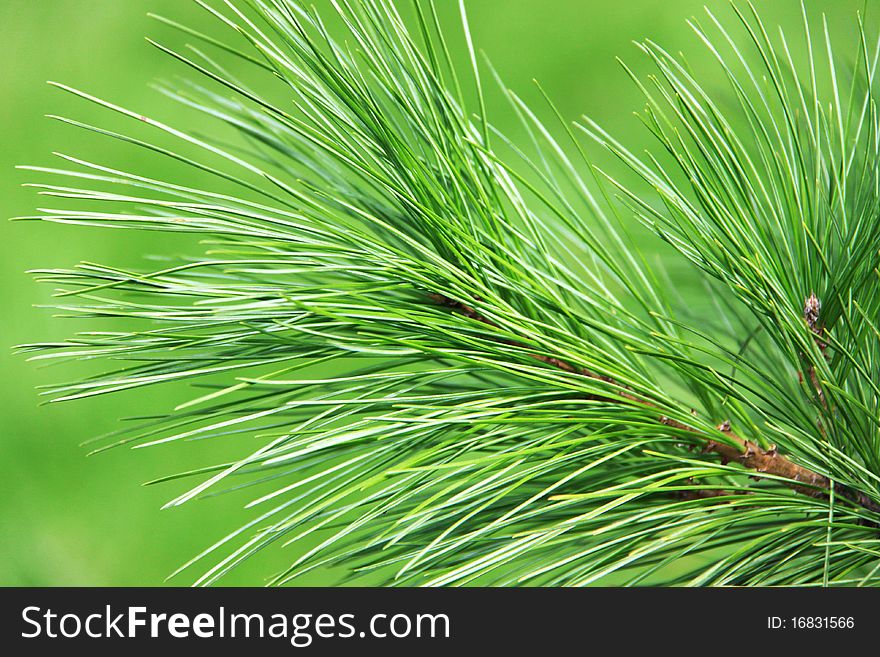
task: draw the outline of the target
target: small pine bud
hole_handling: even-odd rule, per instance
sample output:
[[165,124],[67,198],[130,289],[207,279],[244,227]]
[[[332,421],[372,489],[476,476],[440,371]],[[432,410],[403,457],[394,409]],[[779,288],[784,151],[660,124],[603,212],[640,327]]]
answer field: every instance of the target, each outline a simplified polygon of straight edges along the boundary
[[815,333],[819,333],[821,330],[819,326],[819,318],[821,307],[821,303],[817,296],[813,293],[805,300],[803,315],[810,329]]

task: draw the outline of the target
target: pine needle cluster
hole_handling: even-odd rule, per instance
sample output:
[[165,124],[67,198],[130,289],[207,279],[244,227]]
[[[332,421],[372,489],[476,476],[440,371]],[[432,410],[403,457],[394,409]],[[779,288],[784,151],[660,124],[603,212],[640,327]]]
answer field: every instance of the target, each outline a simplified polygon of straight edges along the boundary
[[[61,290],[62,308],[105,324],[119,318],[132,329],[88,331],[62,343],[25,345],[39,359],[100,359],[106,372],[49,390],[55,401],[72,400],[173,382],[192,382],[193,394],[164,416],[148,418],[106,445],[158,446],[190,439],[240,441],[241,457],[170,477],[193,482],[169,507],[224,489],[251,491],[252,519],[190,560],[199,584],[210,584],[265,547],[284,546],[296,557],[270,581],[282,585],[313,569],[343,566],[350,580],[409,585],[517,584],[870,585],[880,582],[880,130],[875,75],[880,44],[860,24],[858,44],[834,48],[827,28],[807,21],[792,33],[770,31],[750,5],[735,5],[728,19],[692,23],[726,86],[722,92],[695,79],[684,61],[649,40],[639,45],[654,71],[648,78],[626,68],[646,95],[644,119],[657,151],[639,156],[587,118],[568,124],[549,101],[535,109],[501,85],[507,105],[488,108],[484,88],[497,80],[471,41],[464,1],[459,16],[469,67],[455,59],[433,0],[416,0],[405,14],[390,0],[336,0],[332,5],[345,33],[327,27],[319,13],[293,0],[196,0],[229,38],[161,19],[195,44],[181,49],[155,44],[191,71],[184,81],[161,88],[168,99],[204,115],[204,131],[192,133],[61,84],[56,86],[154,131],[155,141],[68,118],[61,121],[191,168],[212,184],[192,186],[179,176],[162,179],[68,154],[60,167],[37,167],[39,192],[54,202],[35,218],[58,223],[196,234],[204,252],[164,267],[137,271],[93,264],[38,273]],[[696,316],[675,296],[661,267],[648,263],[634,234],[648,230],[669,243],[704,281],[712,317]],[[524,139],[514,141],[493,126],[488,110],[517,116]],[[620,169],[598,170],[590,153],[614,153]]]

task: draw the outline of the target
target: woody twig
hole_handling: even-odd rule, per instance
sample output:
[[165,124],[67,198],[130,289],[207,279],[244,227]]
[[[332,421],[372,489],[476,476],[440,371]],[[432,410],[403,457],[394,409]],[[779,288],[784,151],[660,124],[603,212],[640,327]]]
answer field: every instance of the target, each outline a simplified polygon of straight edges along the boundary
[[[658,418],[660,423],[696,437],[702,441],[704,452],[718,454],[723,463],[738,463],[748,470],[781,478],[788,487],[797,492],[818,499],[827,499],[831,486],[829,478],[794,462],[779,453],[775,446],[765,449],[758,444],[734,433],[728,420],[715,427],[728,438],[728,442],[716,440],[700,430],[661,414]],[[639,397],[630,389],[611,378],[574,365],[558,358],[541,354],[529,354],[535,359],[562,370],[602,381],[616,387],[616,392],[611,396],[591,395],[592,400],[618,401],[623,400],[643,407],[657,409],[655,402]],[[483,316],[472,306],[439,294],[431,294],[430,298],[436,303],[474,320],[490,326],[497,327],[495,323]],[[838,487],[834,490],[841,497],[874,513],[880,513],[880,505],[862,493]],[[805,309],[808,325],[812,319],[811,330],[818,326],[819,301],[814,295],[810,295]],[[504,340],[513,346],[516,341]],[[807,309],[811,314],[807,318]]]

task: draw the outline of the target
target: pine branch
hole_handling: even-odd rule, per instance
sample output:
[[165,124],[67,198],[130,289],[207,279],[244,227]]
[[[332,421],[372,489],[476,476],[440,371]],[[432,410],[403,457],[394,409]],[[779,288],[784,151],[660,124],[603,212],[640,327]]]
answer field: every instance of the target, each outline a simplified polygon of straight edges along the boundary
[[167,507],[226,491],[251,492],[252,517],[184,565],[208,562],[196,583],[215,584],[234,567],[280,541],[296,550],[271,581],[282,585],[315,568],[343,566],[350,575],[393,584],[834,584],[870,584],[880,581],[876,550],[880,465],[880,283],[875,262],[880,248],[880,125],[873,80],[880,52],[861,32],[857,66],[835,64],[833,48],[814,49],[806,22],[808,78],[802,80],[786,44],[771,46],[759,18],[740,15],[743,35],[732,35],[710,14],[720,39],[694,25],[734,92],[718,102],[692,79],[689,68],[649,41],[640,46],[658,67],[644,120],[667,158],[640,160],[592,123],[577,124],[627,165],[623,180],[607,175],[644,225],[680,252],[668,254],[675,271],[692,262],[720,311],[695,317],[674,295],[676,281],[642,252],[629,217],[594,176],[591,157],[565,120],[553,127],[502,83],[500,89],[526,143],[515,143],[492,122],[463,0],[459,5],[467,67],[457,66],[433,0],[414,3],[413,34],[392,0],[333,2],[341,20],[325,23],[315,10],[292,0],[197,0],[227,36],[162,21],[210,50],[156,46],[189,68],[190,77],[159,91],[198,116],[198,133],[61,85],[55,86],[137,125],[132,135],[61,117],[62,122],[175,162],[156,177],[65,154],[62,166],[31,168],[69,183],[36,185],[41,195],[65,206],[41,209],[34,219],[68,224],[199,234],[209,250],[147,271],[92,264],[37,272],[58,287],[62,311],[104,323],[122,319],[124,330],[98,329],[63,341],[22,347],[40,359],[102,360],[108,367],[94,377],[53,386],[46,394],[61,402],[173,382],[193,384],[193,395],[98,442],[98,450],[128,443],[139,448],[238,435],[260,442],[234,458],[161,479],[195,481]]
[[[765,449],[753,441],[743,438],[732,431],[729,420],[723,422],[716,428],[726,435],[733,444],[716,441],[690,426],[666,416],[659,416],[658,421],[663,424],[692,435],[702,441],[704,452],[721,455],[722,463],[735,462],[750,470],[782,479],[787,486],[800,493],[815,498],[826,499],[831,486],[831,479],[794,462],[779,453],[775,446]],[[557,368],[608,383],[619,388],[618,397],[647,408],[657,408],[653,402],[638,397],[626,388],[609,377],[599,375],[585,368],[576,367],[558,358],[537,354],[530,354],[533,358]],[[478,312],[474,307],[438,294],[430,294],[430,299],[476,321],[492,326],[497,326]],[[843,489],[838,495],[872,512],[880,513],[880,505],[862,493]],[[591,394],[590,399],[594,401],[612,401],[611,398]],[[716,496],[717,492],[710,492],[709,497]],[[814,328],[815,320],[810,328]]]

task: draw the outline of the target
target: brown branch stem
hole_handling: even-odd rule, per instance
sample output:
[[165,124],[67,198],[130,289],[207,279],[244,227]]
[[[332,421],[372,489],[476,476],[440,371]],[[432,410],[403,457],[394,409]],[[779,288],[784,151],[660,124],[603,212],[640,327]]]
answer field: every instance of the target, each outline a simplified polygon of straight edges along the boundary
[[[818,499],[827,499],[831,486],[829,478],[794,462],[779,453],[775,445],[766,449],[754,442],[738,435],[732,431],[728,420],[716,427],[728,438],[729,442],[717,441],[699,430],[664,415],[658,418],[660,423],[697,437],[703,442],[703,452],[719,454],[723,463],[739,463],[745,468],[760,473],[783,478],[787,486],[799,493]],[[618,389],[616,396],[638,405],[649,408],[658,408],[654,402],[640,398],[623,385],[608,377],[574,365],[558,358],[539,354],[529,354],[535,359],[562,370],[596,379],[612,385]],[[497,324],[480,314],[474,307],[433,292],[429,297],[436,303],[474,320],[498,328]],[[880,505],[860,492],[837,488],[838,495],[872,512],[880,513]],[[615,398],[592,395],[590,399],[611,401]],[[505,340],[506,344],[517,345],[515,341]]]

